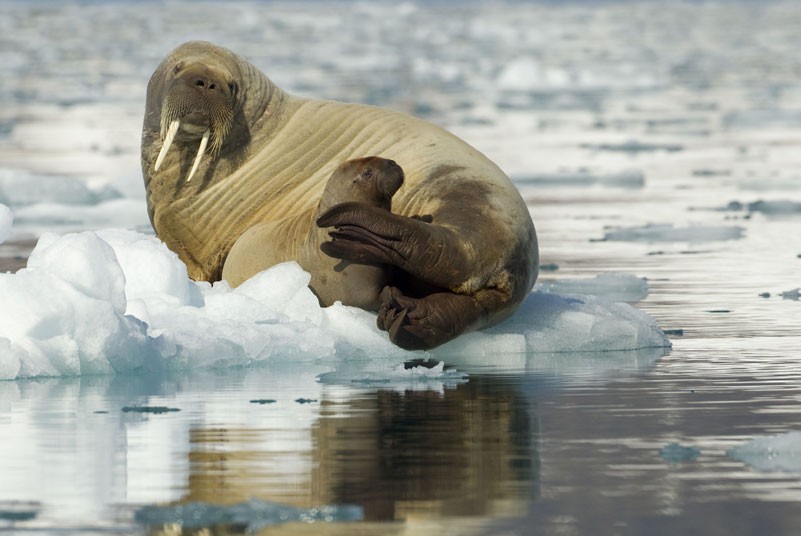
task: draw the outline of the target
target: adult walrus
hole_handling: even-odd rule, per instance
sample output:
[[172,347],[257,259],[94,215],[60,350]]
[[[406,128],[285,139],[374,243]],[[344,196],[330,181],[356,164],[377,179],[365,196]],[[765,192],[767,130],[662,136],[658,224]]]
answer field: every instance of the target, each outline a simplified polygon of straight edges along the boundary
[[392,197],[403,184],[404,172],[394,161],[376,157],[368,157],[346,161],[335,169],[326,184],[318,206],[300,214],[256,224],[251,227],[236,241],[228,255],[221,276],[232,285],[237,286],[268,266],[295,259],[301,266],[310,267],[311,280],[309,285],[321,302],[329,304],[346,296],[348,304],[375,311],[380,307],[379,295],[390,280],[390,265],[372,265],[349,263],[326,254],[328,234],[324,229],[312,223],[330,209],[344,202],[358,202],[387,211],[391,210]]
[[[483,155],[463,141],[435,125],[395,111],[369,106],[300,98],[286,93],[248,62],[228,50],[207,42],[188,42],[173,50],[156,69],[148,85],[142,140],[142,163],[150,219],[158,236],[185,262],[192,279],[217,281],[224,271],[236,271],[236,259],[225,260],[242,235],[255,225],[307,213],[319,204],[328,177],[344,161],[375,154],[395,161],[405,170],[405,182],[393,199],[392,212],[360,202],[342,202],[323,213],[315,224],[331,229],[332,240],[321,246],[327,255],[350,262],[391,267],[391,280],[381,293],[377,323],[397,345],[410,349],[433,348],[464,332],[489,326],[509,316],[526,296],[537,278],[538,256],[536,235],[527,207],[507,176]],[[349,296],[344,291],[339,300],[349,304]],[[317,266],[302,266],[313,274]],[[270,247],[282,244],[272,239]]]

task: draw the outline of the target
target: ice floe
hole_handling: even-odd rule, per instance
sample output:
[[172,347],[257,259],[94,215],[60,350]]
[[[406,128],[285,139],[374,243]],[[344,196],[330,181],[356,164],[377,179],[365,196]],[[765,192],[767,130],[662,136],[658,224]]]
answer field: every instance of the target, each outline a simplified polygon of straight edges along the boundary
[[120,193],[110,187],[103,188],[96,191],[91,189],[82,181],[69,177],[33,173],[25,170],[7,169],[0,169],[0,202],[10,206],[24,206],[39,203],[56,203],[64,205],[92,205],[105,200],[122,197]]
[[[308,286],[310,276],[295,263],[285,263],[266,270],[234,290],[224,281],[212,285],[189,280],[184,264],[155,237],[128,230],[108,230],[63,235],[43,234],[29,259],[28,267],[13,274],[0,274],[0,378],[97,374],[145,370],[180,370],[201,367],[232,367],[284,361],[326,360],[339,366],[327,380],[372,382],[391,381],[461,381],[459,372],[440,366],[403,366],[410,359],[429,358],[448,361],[449,356],[493,359],[504,353],[607,351],[669,347],[669,341],[650,316],[628,305],[592,296],[566,296],[541,292],[532,293],[513,317],[490,329],[465,335],[430,352],[407,352],[393,345],[375,325],[375,314],[338,304],[322,309]],[[349,367],[347,361],[363,363],[357,368]],[[627,286],[627,280],[606,284]]]
[[10,233],[12,227],[14,216],[11,210],[6,205],[0,204],[0,244],[6,240]]
[[737,226],[722,226],[692,225],[684,227],[677,227],[672,224],[649,224],[647,225],[610,230],[605,232],[603,240],[616,241],[645,242],[649,243],[660,242],[686,242],[690,243],[732,240],[741,239],[744,235],[744,228]]
[[783,471],[797,473],[801,473],[801,431],[791,431],[781,435],[759,437],[727,450],[727,455],[748,464],[758,471]]
[[648,282],[644,279],[631,274],[615,273],[603,273],[592,278],[548,280],[538,282],[536,289],[543,292],[566,294],[585,294],[603,297],[611,301],[628,302],[637,302],[647,297],[649,289]]

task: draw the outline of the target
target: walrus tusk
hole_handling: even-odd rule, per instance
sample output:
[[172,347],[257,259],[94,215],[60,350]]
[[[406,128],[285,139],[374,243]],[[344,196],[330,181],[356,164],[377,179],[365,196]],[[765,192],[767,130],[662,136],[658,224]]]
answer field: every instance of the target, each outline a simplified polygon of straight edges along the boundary
[[171,145],[178,130],[180,124],[179,120],[173,120],[168,127],[163,143],[155,164],[155,171],[158,171]]
[[200,162],[208,144],[209,139],[210,135],[210,129],[207,129],[204,133],[200,143],[200,146],[192,167],[188,176],[185,182],[189,182],[199,166]]

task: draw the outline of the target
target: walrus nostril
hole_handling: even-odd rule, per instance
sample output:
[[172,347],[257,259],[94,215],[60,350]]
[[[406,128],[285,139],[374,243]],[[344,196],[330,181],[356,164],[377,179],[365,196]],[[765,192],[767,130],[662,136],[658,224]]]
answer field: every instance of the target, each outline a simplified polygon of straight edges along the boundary
[[194,85],[200,88],[204,88],[213,91],[217,88],[217,84],[214,82],[203,78],[199,78],[194,81]]

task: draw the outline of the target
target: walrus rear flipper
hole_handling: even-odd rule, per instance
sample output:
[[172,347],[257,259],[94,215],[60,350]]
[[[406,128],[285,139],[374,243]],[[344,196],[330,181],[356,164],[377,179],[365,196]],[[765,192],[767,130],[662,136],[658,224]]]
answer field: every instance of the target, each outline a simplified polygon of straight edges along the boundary
[[449,292],[436,293],[417,299],[404,296],[398,288],[386,286],[379,297],[381,304],[377,319],[377,327],[389,333],[390,340],[396,345],[408,350],[430,349],[452,340],[475,325],[483,316],[484,310],[472,296],[456,294]]
[[380,208],[357,202],[347,202],[336,205],[322,214],[316,222],[319,227],[335,227],[329,234],[333,240],[321,244],[321,250],[329,256],[363,264],[385,264],[394,265],[424,282],[435,287],[453,290],[470,277],[473,264],[466,254],[462,241],[454,232],[437,225],[426,223],[420,220],[395,214]]

